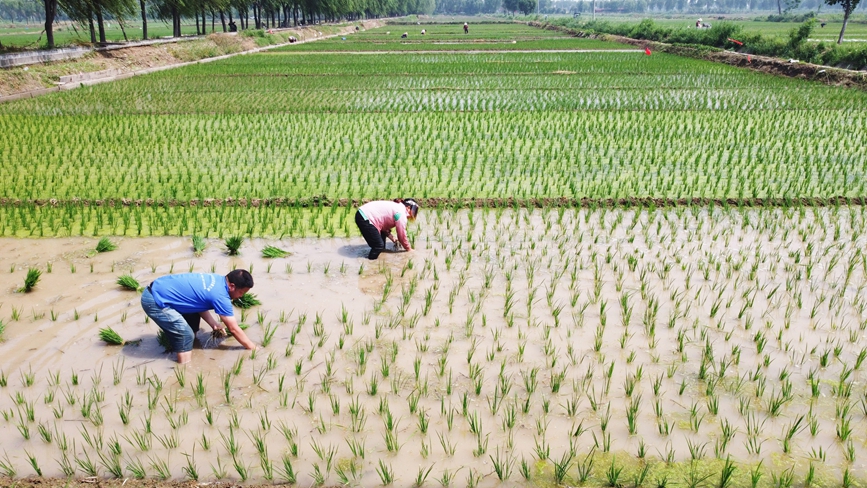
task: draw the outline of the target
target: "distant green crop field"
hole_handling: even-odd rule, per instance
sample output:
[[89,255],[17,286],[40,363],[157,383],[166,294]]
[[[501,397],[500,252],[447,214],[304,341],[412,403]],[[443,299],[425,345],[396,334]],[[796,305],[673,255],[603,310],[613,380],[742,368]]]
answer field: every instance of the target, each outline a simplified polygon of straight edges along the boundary
[[[43,25],[33,24],[11,24],[5,23],[0,26],[0,41],[4,46],[31,47],[45,46],[46,42]],[[57,46],[71,45],[79,42],[90,43],[89,31],[68,23],[64,23],[54,30],[55,42]],[[148,25],[148,38],[168,37],[172,35],[171,26],[161,21],[151,21]],[[109,42],[124,41],[124,34],[117,22],[108,22],[106,29],[106,37]],[[129,22],[125,27],[127,39],[132,40],[142,40],[141,22]],[[182,28],[182,35],[196,35],[196,24],[183,23]],[[216,29],[222,31],[222,25],[217,20]]]
[[[625,23],[638,25],[644,18],[649,18],[659,25],[671,28],[694,28],[697,17],[702,16],[703,22],[713,25],[723,22],[731,23],[741,26],[746,33],[781,37],[786,38],[791,30],[799,27],[802,23],[790,22],[771,22],[748,19],[734,16],[726,16],[722,19],[718,16],[702,15],[674,18],[650,16],[644,17],[622,17],[597,15],[597,20],[607,20],[614,24]],[[821,14],[817,19],[826,23],[825,27],[816,26],[810,38],[811,40],[829,42],[836,42],[842,27],[842,20],[839,15],[829,15],[827,19]],[[867,19],[856,16],[847,26],[844,38],[846,44],[852,43],[857,44],[867,43]]]
[[[294,52],[301,51],[320,52],[329,51],[399,51],[438,50],[445,51],[512,50],[601,49],[633,48],[609,42],[579,39],[558,31],[533,28],[523,24],[502,22],[470,24],[468,34],[463,33],[462,23],[432,23],[417,25],[390,25],[384,28],[360,31],[350,35],[281,48],[281,50]],[[401,38],[405,32],[407,37]]]
[[[574,51],[561,53],[563,37],[519,25],[511,34],[487,32],[490,39],[540,35],[541,51],[471,53],[458,51],[369,53],[369,41],[394,27],[347,36],[339,45],[358,52],[314,53],[304,50],[313,43],[153,74],[0,105],[0,128],[5,138],[0,150],[0,199],[57,200],[59,206],[42,208],[43,217],[33,220],[17,212],[2,234],[38,231],[53,234],[109,225],[98,208],[89,207],[87,224],[71,224],[81,218],[78,201],[155,199],[173,204],[210,199],[283,199],[291,206],[301,201],[379,198],[395,194],[429,198],[516,198],[524,202],[540,198],[787,198],[867,195],[867,149],[859,141],[867,126],[867,93],[800,80],[776,77],[725,65],[638,50],[602,50],[597,42],[570,38]],[[249,233],[305,233],[305,227],[283,228],[272,222]],[[215,230],[223,219],[211,211],[190,221]],[[185,232],[184,225],[165,221],[162,232]],[[450,27],[426,39],[425,51]],[[133,232],[115,221],[111,232]],[[158,232],[148,223],[137,232]]]

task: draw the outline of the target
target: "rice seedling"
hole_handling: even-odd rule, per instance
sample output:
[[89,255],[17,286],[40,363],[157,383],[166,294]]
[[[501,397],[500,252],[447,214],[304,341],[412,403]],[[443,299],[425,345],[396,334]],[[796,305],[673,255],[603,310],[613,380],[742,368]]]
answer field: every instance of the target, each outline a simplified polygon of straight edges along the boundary
[[171,476],[171,470],[169,466],[169,458],[166,458],[165,460],[154,457],[149,457],[150,467],[154,470],[156,474],[156,478],[160,480],[168,480]]
[[277,247],[268,245],[262,249],[262,256],[265,258],[282,258],[291,255],[291,252],[286,251]]
[[191,238],[192,247],[194,255],[198,257],[202,255],[207,245],[206,240],[202,237],[194,234]]
[[379,476],[381,481],[383,485],[390,485],[394,480],[394,473],[393,468],[389,465],[387,465],[380,459],[376,468],[376,471]]
[[39,281],[41,277],[42,271],[37,268],[29,268],[22,287],[17,290],[20,293],[29,293],[35,288]]
[[240,249],[245,239],[241,236],[232,236],[225,239],[224,244],[226,248],[228,255],[233,256],[240,254]]
[[252,293],[248,292],[236,299],[234,299],[232,303],[236,306],[242,309],[248,309],[261,304],[256,295]]
[[121,276],[117,279],[116,283],[123,288],[128,290],[142,292],[143,288],[137,280],[129,274],[126,274]]
[[489,456],[498,479],[502,482],[506,481],[510,478],[512,469],[514,462],[514,457],[509,454],[501,455],[499,447],[498,445],[497,447],[495,455]]
[[121,346],[125,344],[126,342],[119,334],[110,327],[99,328],[99,333],[100,339],[110,345],[116,345]]
[[9,458],[8,453],[4,450],[4,458],[0,460],[0,472],[2,472],[4,476],[11,479],[15,477],[17,473],[14,465]]
[[102,253],[111,251],[116,250],[118,246],[114,243],[107,237],[102,237],[98,242],[94,250],[96,254],[97,253]]

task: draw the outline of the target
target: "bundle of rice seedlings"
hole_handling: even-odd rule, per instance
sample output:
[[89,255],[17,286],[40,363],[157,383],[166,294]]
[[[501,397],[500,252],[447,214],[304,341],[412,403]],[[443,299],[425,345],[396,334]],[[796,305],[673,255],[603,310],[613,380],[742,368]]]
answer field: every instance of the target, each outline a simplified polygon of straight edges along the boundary
[[287,251],[281,249],[274,246],[267,246],[262,249],[262,256],[266,258],[282,258],[291,255],[291,253]]
[[159,329],[157,333],[157,340],[159,344],[164,348],[165,352],[172,352],[173,348],[167,337],[162,329]]
[[24,286],[18,289],[18,292],[30,292],[37,284],[41,277],[42,271],[37,268],[29,268],[24,282]]
[[206,242],[204,238],[200,236],[195,236],[195,235],[191,237],[193,250],[195,256],[201,256],[206,246]]
[[257,305],[261,305],[261,302],[257,299],[256,295],[248,292],[238,298],[233,300],[233,304],[238,307],[243,309],[247,309]]
[[109,327],[99,329],[99,333],[100,339],[108,344],[113,345],[124,345],[126,341],[115,331],[110,327]]
[[242,236],[235,236],[226,238],[225,243],[226,248],[229,255],[238,255],[239,251],[244,239]]
[[126,274],[119,277],[116,282],[119,285],[123,288],[134,291],[141,291],[144,289],[135,278],[128,274]]
[[96,253],[101,253],[111,251],[117,249],[117,245],[110,241],[107,237],[102,237],[99,241],[95,249]]

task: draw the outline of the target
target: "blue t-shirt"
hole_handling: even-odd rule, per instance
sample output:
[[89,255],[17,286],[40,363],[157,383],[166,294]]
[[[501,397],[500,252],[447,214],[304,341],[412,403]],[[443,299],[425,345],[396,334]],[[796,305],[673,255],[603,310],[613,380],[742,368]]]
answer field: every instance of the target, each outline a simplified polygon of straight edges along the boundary
[[222,274],[187,273],[167,275],[156,279],[151,286],[151,292],[157,305],[163,308],[169,307],[181,313],[196,313],[210,310],[214,310],[219,316],[233,316],[233,308],[226,279]]

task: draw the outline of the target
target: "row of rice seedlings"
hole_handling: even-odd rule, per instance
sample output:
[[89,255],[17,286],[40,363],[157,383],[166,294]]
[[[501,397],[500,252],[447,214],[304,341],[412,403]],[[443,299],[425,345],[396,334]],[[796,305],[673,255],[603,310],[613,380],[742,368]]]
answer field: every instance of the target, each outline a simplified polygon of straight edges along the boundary
[[[866,193],[851,176],[851,167],[837,164],[829,155],[836,154],[857,166],[865,149],[846,138],[833,138],[833,134],[863,126],[865,120],[849,119],[846,127],[831,113],[792,112],[711,114],[698,111],[581,112],[569,111],[529,115],[525,112],[481,113],[469,118],[462,114],[412,115],[296,115],[227,117],[221,125],[241,127],[230,136],[210,129],[212,120],[186,120],[190,127],[177,127],[177,120],[161,118],[146,122],[137,118],[128,123],[141,125],[124,128],[118,123],[91,121],[74,133],[88,146],[95,134],[142,132],[140,147],[165,146],[160,134],[185,133],[204,148],[216,148],[220,154],[192,167],[177,160],[197,160],[200,148],[184,148],[184,155],[174,155],[172,148],[143,160],[135,142],[116,146],[117,166],[108,165],[103,157],[89,160],[78,154],[58,154],[53,159],[77,161],[76,165],[35,161],[22,167],[0,166],[6,184],[1,195],[8,198],[43,199],[106,198],[106,188],[118,199],[160,199],[183,202],[213,198],[260,198],[271,194],[303,199],[321,195],[345,198],[375,197],[394,192],[418,196],[445,195],[496,197],[508,194],[520,198],[558,197],[625,198],[641,195],[676,198],[699,196],[719,198],[836,195],[843,186],[851,196]],[[363,186],[363,168],[344,162],[358,159],[358,152],[390,169],[414,164],[419,177],[410,179],[387,176]],[[178,190],[168,185],[152,185],[147,195],[142,194],[142,178],[168,170],[180,172],[174,182],[196,182]],[[242,181],[227,182],[221,175],[227,159],[239,157],[254,163]],[[251,140],[260,140],[280,154],[292,155],[278,160],[266,154],[236,155],[237,148]],[[772,126],[791,134],[806,126],[814,127],[815,136],[789,141],[766,128]],[[273,126],[295,126],[300,144],[289,144]],[[11,161],[28,151],[25,137],[11,142],[16,157],[0,155],[0,159]],[[47,132],[63,134],[69,122],[46,120]],[[745,125],[746,131],[714,134],[714,126]],[[315,162],[316,171],[302,171],[299,161]],[[9,125],[10,134],[28,134],[26,128]],[[75,143],[57,141],[57,147],[74,149]],[[286,172],[287,178],[272,178],[273,171]],[[610,182],[612,174],[622,175],[617,184]],[[25,218],[26,206],[16,210]],[[99,210],[100,220],[111,218]],[[98,221],[100,227],[115,223]],[[568,135],[581,132],[582,139]],[[104,170],[93,175],[96,166]]]
[[[277,388],[276,406],[290,418],[314,418],[317,445],[349,424],[359,431],[372,424],[360,412],[381,416],[382,436],[366,438],[365,451],[399,454],[407,445],[404,418],[418,418],[412,429],[426,455],[490,460],[499,478],[509,479],[518,460],[530,456],[552,464],[542,475],[579,480],[569,452],[552,450],[551,422],[581,449],[596,448],[601,456],[624,451],[605,466],[615,481],[622,476],[622,459],[656,457],[665,465],[687,462],[686,466],[731,456],[740,462],[804,452],[833,466],[859,458],[859,449],[852,441],[853,410],[864,393],[854,381],[861,374],[860,301],[845,290],[863,285],[864,271],[850,240],[865,224],[861,208],[814,210],[693,209],[650,211],[507,212],[433,213],[420,237],[434,255],[396,278],[406,292],[385,297],[381,310],[338,335],[325,333],[327,322],[349,324],[353,313],[323,314],[310,323],[298,316],[289,341],[286,333],[276,335],[275,347],[287,346],[283,357],[262,355],[236,365],[225,398],[234,402],[246,384]],[[167,425],[183,430],[178,399],[151,376],[138,387],[142,399],[131,408],[152,411],[162,401]],[[423,303],[413,303],[412,296],[429,287],[444,287],[431,300],[436,316],[421,315]],[[86,417],[94,424],[96,390],[71,396],[90,408]],[[345,410],[333,388],[343,388],[357,404]],[[807,281],[805,260],[814,259],[823,272]],[[308,476],[327,480],[327,463],[322,459]],[[512,289],[516,302],[510,310],[496,289]],[[430,431],[439,433],[442,454],[431,448]],[[238,477],[250,476],[249,462],[239,458]],[[168,450],[175,443],[173,434],[158,434]],[[230,424],[243,425],[236,415],[224,411]],[[513,440],[533,437],[534,445],[522,446]],[[794,371],[807,369],[812,373],[799,381]],[[451,295],[459,312],[446,312]],[[349,360],[356,366],[345,370],[335,366]],[[849,252],[855,265],[840,266]],[[28,402],[24,395],[19,404],[26,416]],[[294,386],[284,384],[285,376],[297,378]],[[386,460],[380,473],[388,473],[392,464]],[[377,365],[375,372],[366,367],[372,357]],[[386,268],[370,268],[372,273],[387,273]],[[647,446],[664,446],[654,454]]]

